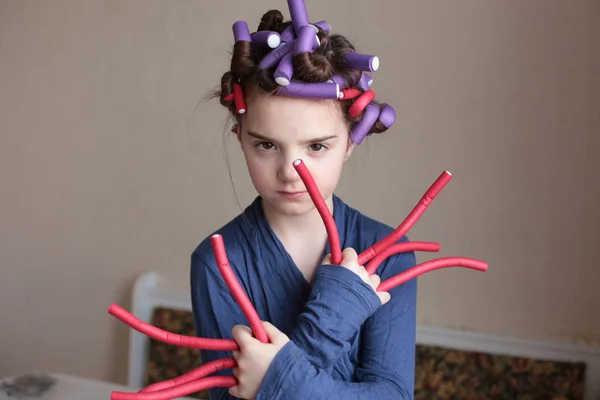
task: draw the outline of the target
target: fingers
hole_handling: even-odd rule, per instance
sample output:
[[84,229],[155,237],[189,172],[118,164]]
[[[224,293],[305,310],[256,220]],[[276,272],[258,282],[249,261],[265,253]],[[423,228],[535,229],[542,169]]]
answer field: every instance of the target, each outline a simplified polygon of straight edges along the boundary
[[232,332],[233,339],[238,343],[241,350],[252,340],[254,340],[252,332],[250,328],[246,326],[242,325],[237,325],[233,327]]
[[[233,339],[238,343],[240,350],[244,350],[251,342],[257,340],[253,335],[252,331],[249,327],[242,325],[235,325],[232,330]],[[271,323],[266,321],[262,321],[263,326],[265,329],[270,342],[274,344],[286,344],[289,340],[288,336],[286,335]],[[237,362],[239,359],[240,351],[232,351],[232,356]]]
[[228,391],[230,395],[237,398],[241,398],[241,394],[240,390],[239,385],[235,385],[237,386],[230,387]]
[[368,283],[368,279],[369,275],[365,268],[358,264],[358,256],[356,252],[353,248],[345,248],[342,253],[342,257],[341,266],[346,268],[352,271],[360,277],[363,281]]
[[369,283],[371,287],[373,287],[374,290],[376,290],[379,285],[381,281],[380,277],[378,275],[374,274],[369,276]]
[[383,305],[387,303],[391,299],[391,295],[387,292],[377,292],[378,297],[379,297],[382,304]]
[[381,282],[381,279],[379,275],[375,274],[369,276],[369,284],[376,293],[380,299],[382,305],[387,303],[391,299],[391,295],[387,292],[383,292],[377,291],[377,289]]
[[[349,247],[349,248],[344,249],[342,252],[342,259],[341,264],[343,265],[351,263],[355,263],[358,264],[358,256],[355,250],[354,249]],[[330,264],[331,264],[331,254],[327,254],[324,258],[322,262],[323,265]]]
[[284,344],[288,342],[289,338],[282,332],[276,327],[269,322],[263,320],[263,325],[271,343],[274,344]]
[[[378,292],[377,289],[381,282],[380,278],[377,274],[370,275],[364,266],[359,265],[357,252],[353,248],[349,247],[342,250],[342,257],[341,266],[346,268],[352,271],[356,274],[376,292],[382,304],[386,304],[391,298],[390,294],[386,292]],[[331,255],[327,254],[323,260],[322,264],[331,264]]]
[[349,247],[342,251],[342,263],[347,262],[354,262],[358,265],[358,256],[356,252],[353,248]]

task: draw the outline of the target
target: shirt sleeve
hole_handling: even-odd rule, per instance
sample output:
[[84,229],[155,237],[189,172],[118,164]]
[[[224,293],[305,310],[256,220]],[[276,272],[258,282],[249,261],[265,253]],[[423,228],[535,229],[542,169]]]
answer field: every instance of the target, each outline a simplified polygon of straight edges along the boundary
[[326,369],[336,362],[341,355],[348,352],[354,339],[367,318],[371,316],[382,304],[375,291],[354,273],[346,268],[335,265],[322,265],[317,270],[313,278],[311,291],[303,310],[299,316],[297,326],[289,335],[290,339],[300,348],[304,351],[306,359],[316,367]]
[[[302,350],[308,363],[323,369],[338,359],[340,355],[349,350],[351,338],[356,336],[365,320],[381,307],[380,299],[373,290],[354,273],[343,267],[330,265],[319,266],[314,278],[311,292],[299,319],[299,323],[290,336],[296,347]],[[230,293],[218,270],[209,267],[195,252],[192,256],[191,279],[192,304],[195,324],[198,336],[208,338],[231,338],[231,330],[235,324],[247,324],[247,320]],[[200,352],[203,363],[232,356],[230,351],[202,351]],[[236,398],[228,394],[228,388],[216,388],[210,390],[211,398],[223,400]],[[215,375],[232,375],[231,370],[216,371]]]
[[[305,351],[292,341],[281,350],[271,364],[264,379],[256,400],[273,399],[355,400],[362,399],[414,399],[414,383],[416,320],[416,278],[406,283],[390,290],[391,300],[380,308],[366,320],[361,332],[361,358],[352,382],[336,380],[323,369],[310,362]],[[378,271],[382,281],[415,265],[415,253],[409,252],[392,257]]]

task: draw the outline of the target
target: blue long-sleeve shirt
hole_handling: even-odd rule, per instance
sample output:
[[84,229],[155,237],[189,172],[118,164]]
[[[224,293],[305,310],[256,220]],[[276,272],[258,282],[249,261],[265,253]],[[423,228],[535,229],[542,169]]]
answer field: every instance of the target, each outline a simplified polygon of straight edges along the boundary
[[[416,279],[390,290],[391,300],[382,307],[376,294],[356,274],[342,267],[327,265],[319,267],[309,284],[268,224],[261,206],[261,200],[259,196],[240,215],[214,233],[222,234],[230,265],[262,320],[269,321],[292,339],[277,355],[269,368],[258,393],[257,399],[331,399],[413,399],[414,385],[416,310]],[[231,295],[221,276],[214,258],[209,237],[193,251],[191,262],[191,285],[192,303],[197,336],[209,338],[232,338],[231,329],[237,324],[248,325],[248,321]],[[352,247],[359,253],[388,235],[394,229],[362,214],[334,196],[334,216],[342,248]],[[416,265],[413,251],[390,257],[380,265],[376,273],[384,280]],[[230,351],[200,351],[203,362],[232,356]],[[225,387],[210,390],[211,399],[234,399]],[[231,370],[221,370],[213,375],[232,375]],[[331,251],[327,244],[323,257]]]

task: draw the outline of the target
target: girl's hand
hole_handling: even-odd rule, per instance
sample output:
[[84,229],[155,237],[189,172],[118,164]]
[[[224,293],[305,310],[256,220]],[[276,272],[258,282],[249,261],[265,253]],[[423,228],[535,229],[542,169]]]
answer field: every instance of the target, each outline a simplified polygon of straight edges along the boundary
[[266,373],[273,360],[278,353],[290,340],[288,337],[269,322],[262,322],[271,343],[263,343],[259,341],[254,337],[250,328],[240,325],[235,325],[232,331],[233,338],[238,344],[240,351],[233,351],[233,357],[237,363],[237,367],[233,369],[233,374],[238,380],[238,384],[229,389],[229,393],[233,396],[243,399],[247,399],[251,400],[255,398]]
[[[358,265],[358,256],[356,252],[353,248],[345,248],[342,253],[342,260],[340,265],[356,273],[364,282],[368,284],[379,297],[382,305],[387,303],[391,297],[388,292],[378,292],[377,289],[381,281],[379,276],[375,274],[369,276],[369,275],[364,266]],[[323,265],[327,264],[331,264],[331,256],[329,253],[324,259],[322,263]]]

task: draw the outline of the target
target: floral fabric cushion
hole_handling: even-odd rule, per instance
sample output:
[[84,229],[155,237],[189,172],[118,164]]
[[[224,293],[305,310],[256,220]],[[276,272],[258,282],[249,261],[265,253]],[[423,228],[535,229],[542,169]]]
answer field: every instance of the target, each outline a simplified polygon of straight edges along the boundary
[[536,360],[532,359],[497,355],[479,352],[463,351],[433,346],[416,346],[416,376],[415,399],[466,400],[582,400],[586,367],[585,363],[576,363]]
[[[416,354],[415,387],[415,400],[431,399],[450,400],[582,400],[586,367],[584,363],[547,361],[444,348],[435,346],[417,345]],[[169,345],[150,338],[149,360],[146,369],[146,385],[165,380],[173,379],[201,365],[199,350]],[[193,317],[190,311],[164,308],[156,308],[151,323],[161,329],[182,335],[195,336]],[[188,396],[201,399],[208,399],[207,390]]]

